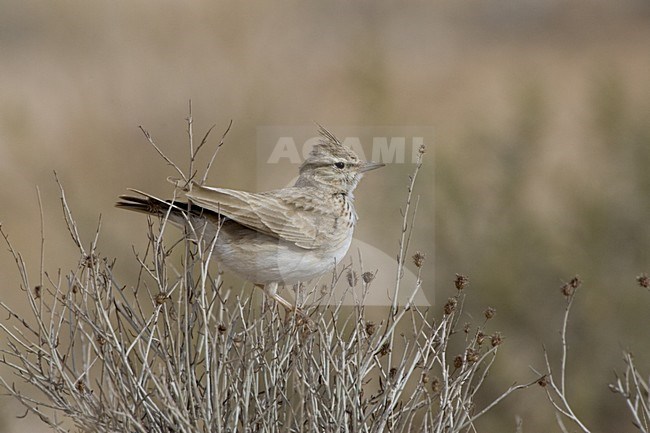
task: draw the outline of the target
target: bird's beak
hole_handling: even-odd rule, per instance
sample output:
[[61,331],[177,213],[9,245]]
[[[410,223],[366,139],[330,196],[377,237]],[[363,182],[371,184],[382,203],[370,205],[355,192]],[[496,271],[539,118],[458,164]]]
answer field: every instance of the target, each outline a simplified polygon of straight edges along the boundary
[[363,173],[369,171],[383,167],[385,165],[384,163],[380,163],[369,161],[367,162],[366,162],[360,167],[359,172]]

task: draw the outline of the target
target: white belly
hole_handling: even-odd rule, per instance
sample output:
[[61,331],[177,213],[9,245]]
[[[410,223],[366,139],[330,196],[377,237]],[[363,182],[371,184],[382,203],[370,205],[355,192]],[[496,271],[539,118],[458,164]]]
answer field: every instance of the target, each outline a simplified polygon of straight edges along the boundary
[[291,243],[251,231],[242,235],[242,230],[232,231],[222,229],[218,236],[214,252],[217,260],[223,265],[246,280],[259,284],[266,284],[274,282],[282,284],[295,284],[299,282],[305,282],[322,275],[333,268],[335,264],[340,263],[349,249],[352,239],[352,229],[343,242],[328,249],[303,249]]

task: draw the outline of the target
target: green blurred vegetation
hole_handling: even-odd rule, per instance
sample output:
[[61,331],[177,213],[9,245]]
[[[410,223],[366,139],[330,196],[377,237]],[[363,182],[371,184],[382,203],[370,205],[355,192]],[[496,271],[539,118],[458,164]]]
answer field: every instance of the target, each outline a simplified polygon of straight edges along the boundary
[[[265,182],[255,177],[256,127],[263,125],[309,125],[315,120],[324,125],[425,125],[437,128],[418,186],[420,199],[418,232],[412,249],[427,252],[427,289],[440,304],[452,291],[453,275],[458,272],[471,277],[470,312],[491,304],[498,311],[494,322],[506,339],[491,380],[496,390],[530,378],[529,365],[543,369],[541,344],[557,351],[563,300],[558,288],[576,273],[585,281],[571,318],[569,384],[577,410],[591,425],[610,432],[630,423],[621,401],[606,389],[614,368],[622,368],[621,349],[630,348],[641,362],[650,363],[647,335],[650,293],[636,286],[635,276],[650,271],[650,79],[650,6],[644,1],[562,3],[475,1],[460,3],[449,0],[430,5],[358,2],[354,4],[245,2],[90,3],[75,1],[62,3],[3,1],[0,17],[0,182],[0,220],[36,273],[39,261],[39,215],[35,187],[40,186],[46,215],[47,267],[51,272],[76,260],[62,221],[52,170],[58,170],[81,228],[89,242],[99,214],[103,214],[103,247],[126,276],[136,271],[130,245],[145,246],[144,222],[113,209],[114,198],[129,186],[165,196],[170,190],[164,179],[174,173],[155,156],[136,127],[143,124],[174,159],[183,159],[188,98],[192,98],[196,128],[200,133],[216,122],[214,141],[232,118],[235,124],[218,158],[210,183],[241,189],[282,186],[292,177],[284,172]],[[362,223],[357,237],[395,255],[407,172],[413,167],[394,165],[364,180],[356,197]],[[555,421],[541,391],[530,390],[505,403],[482,423],[487,431],[514,431],[514,414],[524,416],[524,431],[554,431]],[[2,301],[18,300],[15,273],[9,254],[1,253]],[[374,191],[385,191],[384,200],[377,200]]]

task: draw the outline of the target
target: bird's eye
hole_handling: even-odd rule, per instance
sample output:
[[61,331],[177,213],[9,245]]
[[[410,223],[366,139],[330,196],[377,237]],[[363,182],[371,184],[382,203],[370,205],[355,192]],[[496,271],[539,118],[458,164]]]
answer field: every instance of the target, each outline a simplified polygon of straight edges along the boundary
[[336,162],[335,165],[336,168],[341,169],[345,168],[345,163],[343,162]]

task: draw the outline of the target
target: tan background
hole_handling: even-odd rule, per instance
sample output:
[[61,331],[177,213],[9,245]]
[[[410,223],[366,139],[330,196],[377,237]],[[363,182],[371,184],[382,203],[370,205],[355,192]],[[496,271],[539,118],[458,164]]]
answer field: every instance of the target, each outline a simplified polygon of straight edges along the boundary
[[[586,283],[572,316],[569,384],[576,411],[600,431],[614,431],[631,424],[621,400],[606,389],[615,369],[622,370],[621,348],[633,349],[642,367],[650,360],[647,334],[650,293],[636,286],[635,276],[650,269],[650,7],[647,1],[448,1],[425,7],[425,2],[214,2],[92,2],[0,1],[0,222],[27,259],[35,279],[38,271],[39,217],[35,187],[40,186],[45,208],[47,270],[69,269],[77,260],[62,221],[52,170],[59,172],[84,237],[90,242],[99,213],[103,216],[101,253],[119,258],[116,270],[126,282],[135,272],[130,245],[144,246],[144,220],[112,208],[116,196],[131,186],[163,195],[171,190],[163,180],[174,173],[148,147],[137,126],[144,125],[174,158],[183,158],[188,99],[192,98],[198,135],[216,123],[213,144],[231,119],[235,121],[210,178],[212,184],[243,189],[282,187],[295,174],[266,168],[260,181],[257,128],[263,125],[324,125],[356,127],[383,125],[433,126],[437,134],[419,183],[421,197],[418,233],[414,248],[427,252],[427,289],[440,301],[452,294],[451,282],[456,271],[471,277],[468,321],[477,319],[487,304],[498,310],[493,328],[502,330],[506,338],[485,397],[531,377],[529,365],[542,369],[541,343],[545,343],[556,356],[563,301],[558,289],[562,281],[578,273]],[[357,195],[362,223],[357,237],[394,256],[399,232],[399,212],[410,166],[392,165],[365,179]],[[525,431],[555,431],[553,415],[539,388],[512,398],[478,424],[482,431],[514,431],[514,415],[523,416]],[[4,247],[0,253],[1,300],[22,308],[13,261]],[[5,400],[0,431],[27,431],[35,420],[14,420],[15,406]]]

